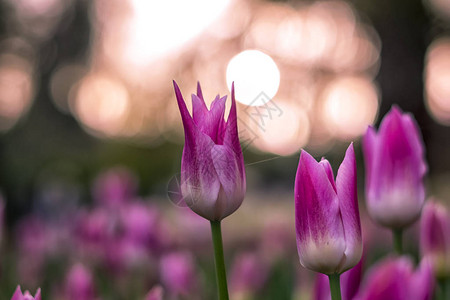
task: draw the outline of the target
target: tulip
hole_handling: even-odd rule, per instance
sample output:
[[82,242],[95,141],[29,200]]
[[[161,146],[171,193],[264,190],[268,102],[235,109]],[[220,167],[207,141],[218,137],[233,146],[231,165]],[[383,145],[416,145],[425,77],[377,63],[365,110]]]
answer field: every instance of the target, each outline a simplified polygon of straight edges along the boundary
[[73,300],[95,300],[95,291],[93,277],[90,271],[81,264],[75,264],[70,270],[66,278],[66,284],[65,289],[66,295],[66,299]]
[[430,259],[432,263],[436,275],[440,280],[450,276],[450,216],[446,208],[440,204],[432,201],[428,201],[424,208],[422,215],[420,227],[420,247],[422,255]]
[[268,268],[262,258],[255,253],[244,253],[237,256],[231,269],[230,283],[234,296],[233,298],[240,298],[247,299],[247,296],[253,295],[262,288],[267,278],[268,272]]
[[425,198],[424,178],[427,168],[424,158],[424,148],[419,129],[412,115],[403,113],[398,107],[394,106],[391,110],[383,119],[377,133],[373,127],[369,127],[364,137],[363,144],[364,155],[366,163],[366,201],[369,214],[375,221],[384,226],[392,228],[396,235],[397,251],[401,252],[401,229],[410,225],[419,218]]
[[137,180],[134,175],[128,169],[121,167],[116,167],[101,173],[95,181],[92,193],[96,202],[105,206],[106,207],[116,208],[119,206],[124,204],[132,199],[136,196],[137,188]]
[[23,294],[19,285],[15,291],[15,292],[12,297],[11,300],[41,300],[41,292],[40,287],[36,292],[36,293],[34,297],[31,295],[29,291],[25,291],[25,294]]
[[414,271],[413,263],[408,257],[399,257],[397,258],[389,258],[373,266],[364,282],[363,286],[354,300],[428,300],[432,297],[434,285],[434,280],[432,274],[432,269],[430,263],[423,259],[418,269]]
[[161,258],[160,264],[160,268],[161,278],[162,282],[168,291],[175,295],[182,295],[186,296],[196,288],[196,284],[195,277],[196,279],[194,264],[192,256],[188,253],[184,252],[174,252],[166,255]]
[[201,216],[211,221],[219,221],[236,211],[242,203],[246,188],[245,170],[242,152],[239,141],[238,135],[236,105],[233,86],[231,94],[232,100],[230,113],[226,123],[224,117],[226,96],[221,98],[217,96],[208,110],[203,97],[200,85],[198,85],[197,95],[192,95],[193,116],[191,118],[178,86],[174,81],[176,95],[185,133],[185,145],[183,151],[181,166],[181,191],[185,201],[192,210]]
[[182,156],[181,169],[181,193],[186,203],[194,212],[210,221],[213,239],[217,281],[219,290],[219,300],[228,299],[228,294],[221,230],[221,220],[230,215],[240,207],[246,191],[246,185],[245,170],[242,151],[238,137],[236,104],[233,84],[231,90],[231,107],[227,122],[224,118],[226,96],[221,98],[219,96],[213,101],[209,110],[206,106],[199,83],[197,87],[197,95],[192,95],[192,102],[193,112],[191,117],[178,87],[174,80],[175,92],[185,132],[185,143]]
[[329,275],[333,299],[340,299],[339,280],[339,274],[353,267],[360,261],[362,254],[362,242],[361,229],[358,206],[356,180],[356,163],[353,145],[351,143],[346,152],[345,157],[340,167],[335,181],[330,163],[324,159],[319,163],[309,154],[304,149],[301,153],[295,181],[295,208],[297,245],[300,262],[305,268]]

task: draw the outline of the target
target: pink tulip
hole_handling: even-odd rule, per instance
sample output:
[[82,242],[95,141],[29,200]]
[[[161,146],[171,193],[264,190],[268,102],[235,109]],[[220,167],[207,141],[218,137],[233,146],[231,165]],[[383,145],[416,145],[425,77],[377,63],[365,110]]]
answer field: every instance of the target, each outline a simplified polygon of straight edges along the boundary
[[68,273],[66,280],[65,293],[66,291],[66,299],[71,300],[95,300],[95,293],[94,282],[93,277],[91,273],[87,268],[80,264],[77,264],[72,267]]
[[221,98],[217,96],[208,111],[199,84],[196,95],[192,95],[192,101],[193,113],[191,118],[179,88],[174,81],[176,96],[185,132],[185,142],[181,165],[181,190],[184,200],[191,209],[199,215],[211,221],[219,221],[231,214],[239,208],[243,200],[246,189],[246,183],[244,163],[238,135],[236,105],[233,85],[231,93],[231,109],[227,122],[224,119],[226,96]]
[[450,275],[450,216],[447,209],[442,205],[432,201],[428,201],[424,208],[422,215],[420,227],[421,232],[420,235],[420,246],[422,255],[430,259],[434,270],[438,278],[443,278]]
[[192,256],[186,252],[173,252],[162,257],[160,263],[160,268],[161,278],[162,282],[167,290],[168,291],[175,295],[187,295],[193,291],[196,287],[196,277],[194,264]]
[[233,293],[240,294],[240,293],[245,294],[254,294],[262,288],[267,278],[268,273],[268,269],[266,263],[262,259],[262,258],[255,253],[244,253],[237,256],[235,260],[231,269],[230,283]]
[[424,147],[419,129],[412,115],[403,113],[398,107],[394,106],[384,118],[377,133],[373,127],[369,127],[364,137],[363,147],[366,164],[366,200],[369,213],[372,218],[382,225],[393,228],[401,228],[409,225],[419,218],[425,198],[425,191],[423,179],[427,169],[424,157]]
[[297,245],[300,262],[304,267],[317,272],[328,274],[339,274],[353,267],[360,261],[362,254],[362,244],[361,229],[358,206],[356,180],[356,164],[353,145],[351,143],[346,152],[345,157],[340,167],[335,182],[332,168],[329,162],[324,159],[319,163],[309,154],[304,149],[301,153],[295,183],[295,208]]
[[399,257],[397,258],[388,258],[374,266],[369,272],[359,293],[353,300],[430,300],[433,294],[434,282],[431,266],[427,260],[423,260],[418,269],[414,271],[413,263],[408,257]]
[[29,291],[25,291],[25,293],[23,294],[19,285],[15,291],[14,295],[12,296],[11,300],[41,300],[41,291],[39,288],[36,292],[35,296],[33,297],[30,293]]

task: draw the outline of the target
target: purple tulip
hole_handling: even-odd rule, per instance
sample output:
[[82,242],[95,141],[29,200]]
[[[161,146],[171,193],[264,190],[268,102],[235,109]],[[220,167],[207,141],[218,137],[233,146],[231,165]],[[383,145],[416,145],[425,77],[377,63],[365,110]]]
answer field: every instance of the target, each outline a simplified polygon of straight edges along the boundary
[[432,297],[434,285],[434,280],[430,263],[426,260],[422,261],[418,269],[414,271],[412,261],[406,257],[399,257],[397,258],[388,258],[374,266],[370,270],[362,288],[359,294],[353,299],[358,300],[428,300]]
[[168,291],[175,295],[186,295],[193,291],[196,287],[196,277],[193,259],[191,255],[186,252],[173,252],[162,257],[160,261],[160,268],[161,278],[162,282]]
[[309,154],[304,149],[301,153],[295,183],[295,204],[297,247],[301,263],[304,267],[317,272],[328,274],[339,274],[353,267],[360,261],[362,254],[362,243],[361,228],[358,207],[356,179],[356,164],[353,145],[351,143],[346,152],[345,157],[339,168],[335,183],[332,167],[329,162],[324,159],[319,163]]
[[90,271],[81,264],[75,264],[70,270],[67,276],[65,289],[66,293],[66,299],[71,300],[91,300],[95,299],[95,290],[94,286],[93,277]]
[[212,103],[209,111],[206,106],[199,83],[196,95],[192,94],[192,101],[193,113],[191,118],[179,88],[174,81],[174,86],[185,133],[185,142],[181,165],[181,191],[184,199],[189,207],[199,215],[211,221],[219,221],[231,214],[239,208],[243,200],[246,189],[245,171],[243,157],[238,135],[236,105],[233,85],[231,93],[231,108],[227,122],[224,119],[226,96],[221,98],[218,95]]
[[[357,265],[346,272],[342,274],[341,278],[342,300],[351,300],[357,293],[360,286],[361,279],[362,275],[362,259]],[[327,276],[323,274],[318,273],[314,290],[314,295],[313,299],[318,300],[331,300],[331,297],[329,281]]]
[[110,207],[115,208],[126,203],[136,196],[137,184],[137,180],[131,172],[125,168],[121,167],[115,167],[99,175],[94,184],[93,193],[94,199],[100,204]]
[[382,225],[393,228],[401,228],[409,225],[418,219],[425,199],[425,191],[423,179],[427,169],[424,157],[424,148],[419,129],[412,115],[403,113],[398,107],[394,106],[384,118],[377,133],[373,127],[369,127],[363,141],[363,147],[366,164],[366,198],[368,211],[372,218]]
[[14,295],[12,296],[11,300],[41,300],[41,291],[42,290],[38,289],[34,297],[31,295],[29,291],[25,291],[25,293],[23,294],[19,285],[15,291]]
[[238,294],[254,294],[262,288],[266,280],[268,273],[268,269],[264,261],[255,253],[243,253],[236,258],[231,270],[230,282],[233,293]]
[[450,216],[446,208],[440,204],[429,200],[424,206],[424,210],[422,214],[420,230],[421,230],[420,239],[420,246],[422,255],[430,259],[434,270],[438,278],[443,278],[450,275]]

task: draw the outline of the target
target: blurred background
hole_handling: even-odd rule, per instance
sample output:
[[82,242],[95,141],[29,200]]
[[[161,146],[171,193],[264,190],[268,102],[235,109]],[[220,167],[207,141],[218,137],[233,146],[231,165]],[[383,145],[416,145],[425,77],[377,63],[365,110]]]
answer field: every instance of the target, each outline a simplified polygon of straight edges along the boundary
[[[360,139],[368,125],[375,124],[395,104],[414,115],[422,131],[429,167],[428,194],[449,202],[450,188],[450,3],[446,0],[271,1],[253,0],[181,1],[109,0],[1,0],[0,6],[0,188],[4,201],[3,257],[9,262],[2,264],[3,274],[13,274],[1,283],[0,294],[6,298],[20,281],[28,288],[43,286],[48,299],[69,299],[64,285],[74,266],[78,274],[95,273],[95,290],[106,299],[141,299],[152,286],[161,284],[173,299],[178,299],[163,275],[154,270],[160,264],[178,259],[203,270],[197,283],[184,283],[191,288],[206,291],[199,299],[209,299],[215,290],[203,287],[213,271],[205,262],[210,259],[209,228],[173,198],[179,172],[184,135],[171,81],[177,81],[189,106],[191,93],[195,92],[197,81],[201,82],[206,101],[210,103],[217,94],[228,95],[231,82],[235,80],[240,135],[247,167],[248,192],[242,208],[224,222],[224,239],[230,250],[229,262],[251,270],[260,254],[271,267],[255,286],[271,278],[264,294],[269,299],[290,299],[294,295],[308,299],[311,289],[301,289],[296,282],[310,273],[298,270],[293,230],[293,184],[300,149],[305,148],[317,157],[326,156],[336,170],[350,141],[356,142],[361,201],[364,193],[363,160],[360,149]],[[127,245],[117,254],[93,259],[86,254],[95,248],[104,256],[105,249],[118,249],[117,243]],[[265,258],[289,248],[293,260],[274,263]],[[145,271],[136,267],[136,261],[147,261]],[[142,278],[129,283],[122,274]],[[67,241],[74,231],[81,241]],[[162,254],[176,250],[173,256],[163,260]],[[191,252],[201,244],[204,252]],[[130,218],[144,223],[127,224]],[[245,294],[240,286],[236,293]],[[12,258],[21,253],[21,260]]]

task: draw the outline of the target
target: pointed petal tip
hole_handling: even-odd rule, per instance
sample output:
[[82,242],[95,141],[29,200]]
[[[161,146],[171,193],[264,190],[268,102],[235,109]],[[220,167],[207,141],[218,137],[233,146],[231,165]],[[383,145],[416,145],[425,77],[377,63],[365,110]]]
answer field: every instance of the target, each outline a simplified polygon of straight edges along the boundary
[[203,100],[204,102],[204,99],[200,83],[201,82],[197,81],[197,96]]

